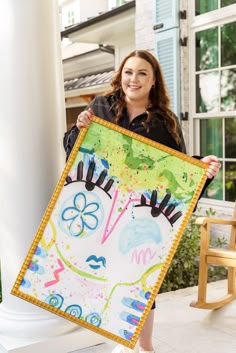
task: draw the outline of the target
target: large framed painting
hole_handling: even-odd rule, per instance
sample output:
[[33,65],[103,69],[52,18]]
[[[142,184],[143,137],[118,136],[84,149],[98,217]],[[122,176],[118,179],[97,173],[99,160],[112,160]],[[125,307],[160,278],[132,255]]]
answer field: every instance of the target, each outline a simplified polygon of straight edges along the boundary
[[159,144],[99,118],[95,116],[88,129],[82,129],[47,208],[12,290],[12,294],[129,347],[134,347],[183,234],[186,225],[198,199],[206,179],[205,172],[206,165],[200,161]]

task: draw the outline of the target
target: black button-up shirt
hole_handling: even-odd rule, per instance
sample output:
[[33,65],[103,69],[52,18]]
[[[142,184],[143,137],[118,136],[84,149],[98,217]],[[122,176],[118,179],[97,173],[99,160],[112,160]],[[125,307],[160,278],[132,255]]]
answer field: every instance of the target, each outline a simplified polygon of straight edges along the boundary
[[[156,112],[153,112],[154,116],[151,122],[150,121],[148,132],[142,123],[144,121],[147,119],[147,113],[145,112],[137,116],[130,122],[127,110],[125,109],[122,117],[119,121],[119,126],[129,130],[154,141],[162,144],[166,146],[185,153],[186,151],[185,145],[181,129],[177,119],[177,124],[178,124],[181,142],[178,144],[168,130],[166,124],[165,118]],[[112,104],[115,96],[97,96],[88,106],[86,109],[91,108],[96,116],[112,123],[115,115],[115,113],[112,108]],[[68,158],[71,151],[78,135],[79,131],[77,127],[73,126],[71,130],[66,133],[64,139],[64,147]]]

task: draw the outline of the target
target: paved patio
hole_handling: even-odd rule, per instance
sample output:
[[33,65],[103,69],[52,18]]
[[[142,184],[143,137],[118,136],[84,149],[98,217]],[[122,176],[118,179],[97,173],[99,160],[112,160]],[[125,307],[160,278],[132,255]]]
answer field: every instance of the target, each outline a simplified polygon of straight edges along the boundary
[[[171,292],[158,295],[154,332],[154,346],[157,353],[236,353],[236,301],[227,305],[223,308],[215,311],[211,311],[193,308],[189,306],[190,302],[196,299],[197,295],[197,287],[193,287]],[[116,343],[107,339],[104,344],[98,346],[80,350],[72,353],[110,353]],[[213,299],[223,295],[226,291],[226,281],[224,280],[209,284],[209,298]]]

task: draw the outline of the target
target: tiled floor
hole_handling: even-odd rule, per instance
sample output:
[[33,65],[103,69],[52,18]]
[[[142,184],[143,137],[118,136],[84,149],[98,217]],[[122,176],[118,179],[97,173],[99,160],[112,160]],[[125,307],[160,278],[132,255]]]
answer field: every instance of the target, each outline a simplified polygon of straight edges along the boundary
[[[158,295],[157,300],[157,305],[153,338],[156,353],[236,353],[236,301],[219,310],[213,311],[192,308],[189,305],[191,301],[196,299],[197,295],[197,287],[194,287]],[[72,353],[110,353],[117,343],[105,339],[105,344],[77,351]],[[226,290],[226,281],[218,281],[209,285],[209,297],[213,299],[224,294]]]

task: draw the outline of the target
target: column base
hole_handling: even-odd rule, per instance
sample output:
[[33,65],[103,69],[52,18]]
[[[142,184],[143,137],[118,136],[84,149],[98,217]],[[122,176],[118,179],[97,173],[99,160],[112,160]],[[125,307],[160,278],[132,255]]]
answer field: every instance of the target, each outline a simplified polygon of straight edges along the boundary
[[6,337],[14,338],[39,340],[47,338],[51,338],[73,332],[74,330],[78,330],[80,328],[78,325],[58,316],[43,310],[35,312],[28,312],[12,311],[5,307],[3,302],[0,306],[0,338],[2,334]]
[[79,329],[71,333],[47,339],[41,339],[39,340],[18,338],[3,336],[0,333],[0,353],[43,353],[48,352],[63,353],[67,353],[74,352],[80,349],[89,347],[104,343],[105,339],[101,336],[97,334],[83,328],[79,328]]

